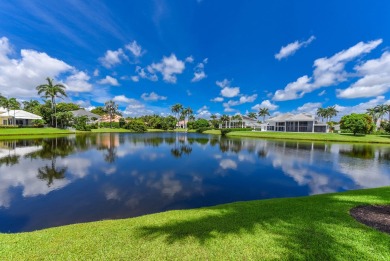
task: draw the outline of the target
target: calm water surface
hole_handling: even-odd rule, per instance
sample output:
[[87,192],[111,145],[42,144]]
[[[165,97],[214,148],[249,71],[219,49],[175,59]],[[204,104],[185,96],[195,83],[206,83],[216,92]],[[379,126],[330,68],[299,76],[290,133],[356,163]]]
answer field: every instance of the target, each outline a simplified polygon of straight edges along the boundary
[[300,196],[390,185],[390,146],[374,146],[364,145],[270,141],[257,139],[231,139],[192,133],[162,133],[124,134],[102,134],[45,139],[9,141],[0,141],[0,232],[30,231],[50,227],[81,222],[130,217],[174,209],[185,209],[231,202],[258,199]]

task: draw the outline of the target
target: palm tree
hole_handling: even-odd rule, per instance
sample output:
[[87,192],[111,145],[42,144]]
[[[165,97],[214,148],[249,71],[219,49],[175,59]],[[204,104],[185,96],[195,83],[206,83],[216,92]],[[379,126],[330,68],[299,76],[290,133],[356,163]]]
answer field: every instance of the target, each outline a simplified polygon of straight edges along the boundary
[[370,109],[366,109],[366,114],[370,115],[372,117],[374,124],[375,122],[375,127],[377,126],[377,122],[378,118],[377,110],[374,108],[368,108]]
[[388,113],[389,121],[390,124],[390,104],[388,105],[386,105],[386,112]]
[[[0,106],[6,109],[7,110],[8,118],[9,116],[9,112],[11,108],[11,104],[10,99],[5,98],[7,97],[1,96],[0,97]],[[9,125],[9,122],[8,123]]]
[[265,118],[266,116],[270,116],[269,109],[267,108],[260,108],[258,114],[260,117],[263,117],[263,122],[262,120],[263,124],[265,122]]
[[[53,84],[53,79],[52,79],[48,77],[45,79],[47,80],[47,84],[43,84],[36,87],[37,92],[38,90],[38,95],[40,95],[44,98],[50,98],[51,100],[51,106],[52,112],[54,108],[54,116],[56,113],[56,106],[55,99],[56,97],[60,98],[67,97],[67,95],[65,91],[66,87],[62,84]],[[52,122],[52,127],[53,125],[53,112],[51,116]],[[56,117],[55,127],[57,128],[57,119]]]
[[109,114],[110,120],[110,128],[112,128],[112,116],[118,113],[118,105],[112,100],[110,100],[105,103],[105,108],[104,106],[105,111]]
[[182,110],[182,114],[184,117],[184,127],[187,128],[186,123],[186,117],[192,114],[193,114],[193,110],[189,107],[186,108]]
[[214,114],[213,114],[209,117],[213,120],[216,120],[217,118],[218,117]]
[[248,117],[252,119],[256,119],[257,117],[256,113],[254,112],[249,112],[247,115]]
[[332,118],[332,117],[337,116],[338,111],[336,110],[335,105],[333,106],[328,107],[324,110],[326,111],[326,116],[328,119],[329,122]]
[[326,114],[326,109],[322,108],[318,108],[316,114],[321,120],[322,122],[323,120],[326,116],[327,112]]
[[14,125],[16,125],[16,118],[15,113],[16,115],[16,110],[20,109],[20,103],[15,99],[17,98],[10,98],[9,100],[10,110],[11,108],[14,112],[13,126]]
[[181,104],[177,103],[178,104],[173,105],[171,108],[172,113],[176,114],[177,122],[181,121],[180,120],[180,115],[183,109],[183,106]]

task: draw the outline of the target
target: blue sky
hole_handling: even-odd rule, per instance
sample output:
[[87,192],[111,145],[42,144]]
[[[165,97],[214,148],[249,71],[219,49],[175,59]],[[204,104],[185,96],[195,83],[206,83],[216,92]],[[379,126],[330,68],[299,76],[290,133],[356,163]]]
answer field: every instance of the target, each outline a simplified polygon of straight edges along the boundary
[[268,107],[272,114],[291,112],[305,112],[312,113],[318,108],[336,105],[341,115],[353,112],[362,112],[378,104],[390,103],[390,30],[389,1],[287,1],[218,1],[214,0],[86,1],[71,0],[57,1],[5,0],[0,2],[0,93],[9,97],[16,97],[21,100],[38,99],[35,87],[44,82],[47,75],[66,85],[69,98],[65,100],[75,102],[86,108],[101,106],[109,99],[114,99],[126,116],[136,116],[146,114],[169,114],[171,106],[176,103],[191,107],[198,117],[209,117],[211,113],[232,115],[239,113],[257,112],[259,107]]

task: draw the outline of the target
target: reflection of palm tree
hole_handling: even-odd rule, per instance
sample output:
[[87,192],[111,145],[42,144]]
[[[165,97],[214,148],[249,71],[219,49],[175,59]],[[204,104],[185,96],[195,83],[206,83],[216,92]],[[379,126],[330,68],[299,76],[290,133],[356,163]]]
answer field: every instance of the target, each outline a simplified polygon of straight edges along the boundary
[[65,177],[65,173],[67,169],[68,168],[64,167],[59,169],[57,169],[56,164],[56,157],[52,157],[52,161],[51,166],[49,166],[47,165],[38,169],[38,173],[37,177],[40,179],[45,180],[47,180],[47,186],[50,187],[53,183],[55,179],[62,179]]
[[107,153],[105,154],[104,155],[104,160],[109,163],[111,163],[115,162],[116,157],[117,157],[116,153],[117,151],[115,145],[115,134],[111,133],[110,132],[109,145],[107,149],[106,148]]
[[11,155],[1,158],[0,159],[0,166],[4,164],[7,166],[11,166],[19,163],[19,160],[20,156],[16,155]]
[[182,155],[182,151],[181,153],[180,149],[176,148],[172,148],[171,150],[171,154],[176,158],[180,158]]

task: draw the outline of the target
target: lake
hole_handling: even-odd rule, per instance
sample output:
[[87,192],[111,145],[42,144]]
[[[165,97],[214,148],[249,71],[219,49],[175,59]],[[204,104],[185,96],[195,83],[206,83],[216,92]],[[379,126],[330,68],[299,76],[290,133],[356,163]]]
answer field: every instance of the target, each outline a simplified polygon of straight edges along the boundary
[[390,185],[390,146],[280,141],[256,139],[231,139],[218,136],[192,133],[150,133],[142,134],[120,133],[107,133],[51,138],[8,141],[0,141],[0,231],[7,233],[28,231],[69,224],[101,220],[132,217],[169,210],[194,208],[238,201],[285,197],[292,197],[384,186]]

